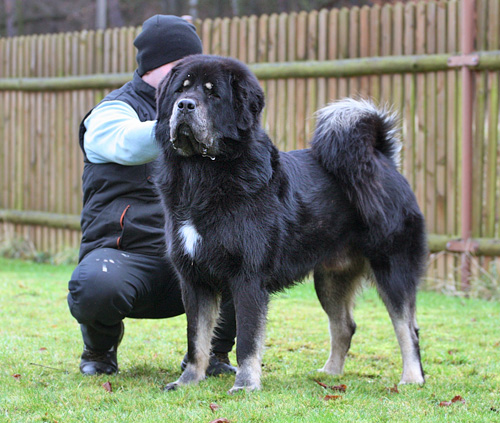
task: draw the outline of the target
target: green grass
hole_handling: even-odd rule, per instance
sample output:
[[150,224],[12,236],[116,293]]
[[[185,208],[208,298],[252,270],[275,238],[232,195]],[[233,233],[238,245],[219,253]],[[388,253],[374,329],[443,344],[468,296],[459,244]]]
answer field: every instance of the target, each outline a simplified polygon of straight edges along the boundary
[[[423,386],[399,386],[399,394],[388,391],[399,381],[401,366],[398,346],[386,311],[373,289],[368,289],[359,297],[355,315],[358,326],[347,362],[344,376],[333,378],[313,371],[323,365],[329,350],[327,320],[318,303],[311,282],[301,285],[273,299],[270,311],[261,391],[230,396],[226,392],[233,384],[233,377],[210,378],[197,385],[166,393],[161,391],[162,385],[179,377],[179,364],[185,351],[185,316],[166,320],[126,320],[126,334],[119,351],[120,374],[115,376],[84,377],[79,374],[78,364],[82,346],[78,326],[68,311],[66,303],[67,282],[73,267],[0,259],[0,422],[206,422],[225,417],[231,422],[487,422],[500,421],[500,303],[449,297],[429,292],[420,292],[418,300],[418,314],[421,331],[422,356],[428,382]],[[315,378],[329,385],[346,384],[346,393],[327,391],[316,383]],[[439,407],[440,401],[450,401],[457,394],[466,400],[447,407]],[[326,394],[340,394],[341,398],[328,401],[323,399]],[[109,380],[114,393],[107,392],[102,385]],[[211,402],[220,406],[214,413],[210,408]]]

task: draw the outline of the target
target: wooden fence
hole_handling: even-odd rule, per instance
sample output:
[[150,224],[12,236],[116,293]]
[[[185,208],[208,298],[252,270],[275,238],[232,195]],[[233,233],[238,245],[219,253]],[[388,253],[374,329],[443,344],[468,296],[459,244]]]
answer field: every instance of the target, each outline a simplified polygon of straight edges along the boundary
[[[263,117],[264,126],[278,146],[284,150],[305,147],[314,127],[314,112],[329,101],[347,96],[361,96],[392,104],[402,117],[403,156],[402,171],[411,183],[427,221],[428,230],[438,242],[435,250],[444,249],[445,240],[460,237],[460,185],[461,177],[460,84],[459,71],[446,65],[448,57],[459,53],[460,9],[458,0],[448,0],[357,8],[197,21],[197,25],[206,53],[234,56],[251,65],[259,78],[266,93],[267,104]],[[75,227],[75,217],[80,212],[82,158],[77,139],[78,126],[84,114],[108,92],[130,78],[135,66],[135,49],[132,42],[141,28],[121,28],[109,30],[0,39],[0,221],[0,236],[19,234],[31,240],[38,249],[51,252],[79,244],[79,232]],[[480,65],[475,73],[473,237],[491,240],[500,238],[499,219],[500,188],[498,174],[500,170],[499,115],[500,39],[499,35],[500,8],[498,0],[476,0],[477,21],[476,50],[481,52]],[[453,254],[443,252],[433,256],[429,275],[444,283],[455,278],[458,264]],[[41,221],[21,211],[45,212]],[[484,268],[489,266],[490,258],[480,260]]]

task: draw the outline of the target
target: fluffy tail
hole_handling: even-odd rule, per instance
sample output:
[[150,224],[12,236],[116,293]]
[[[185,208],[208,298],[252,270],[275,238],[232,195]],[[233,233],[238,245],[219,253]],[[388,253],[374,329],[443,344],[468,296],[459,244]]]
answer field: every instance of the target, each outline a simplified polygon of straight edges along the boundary
[[317,112],[317,123],[311,146],[312,153],[327,171],[336,177],[351,202],[355,205],[364,221],[368,224],[374,222],[382,223],[390,219],[387,212],[387,202],[392,202],[384,187],[384,176],[389,172],[397,171],[399,160],[400,142],[398,136],[399,129],[397,115],[385,109],[378,109],[369,101],[349,99],[344,99],[330,104]]

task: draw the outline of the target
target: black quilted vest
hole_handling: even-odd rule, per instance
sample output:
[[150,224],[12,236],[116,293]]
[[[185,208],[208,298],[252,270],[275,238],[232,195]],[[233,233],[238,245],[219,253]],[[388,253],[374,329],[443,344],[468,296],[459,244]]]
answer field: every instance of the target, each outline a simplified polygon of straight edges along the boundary
[[[113,163],[95,164],[88,161],[83,146],[83,140],[86,129],[83,123],[87,115],[80,125],[79,142],[84,155],[84,169],[82,178],[83,198],[83,206],[81,218],[82,237],[79,260],[92,250],[105,247],[119,249],[126,251],[160,256],[164,255],[164,220],[161,206],[153,185],[151,174],[153,163],[134,166],[126,166]],[[156,119],[155,89],[146,83],[135,72],[133,80],[106,96],[102,101],[119,100],[130,105],[137,113],[141,121]]]

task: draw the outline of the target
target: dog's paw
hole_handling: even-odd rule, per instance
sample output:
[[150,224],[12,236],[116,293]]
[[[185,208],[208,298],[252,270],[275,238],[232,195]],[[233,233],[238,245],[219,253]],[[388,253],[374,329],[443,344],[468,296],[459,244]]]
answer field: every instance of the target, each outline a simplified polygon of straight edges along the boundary
[[228,394],[232,395],[238,392],[245,391],[249,392],[253,391],[260,390],[260,386],[256,385],[238,386],[234,385],[228,392]]
[[180,386],[178,382],[176,382],[178,381],[167,384],[163,389],[163,391],[173,391],[177,389]]
[[402,377],[402,378],[399,383],[400,385],[411,384],[425,385],[425,380],[423,376],[421,375],[416,375],[418,376],[410,377]]

